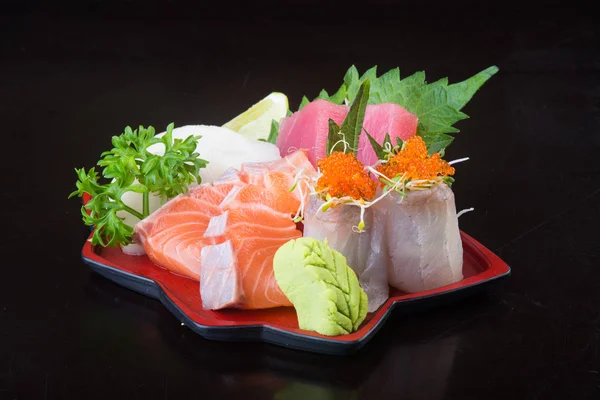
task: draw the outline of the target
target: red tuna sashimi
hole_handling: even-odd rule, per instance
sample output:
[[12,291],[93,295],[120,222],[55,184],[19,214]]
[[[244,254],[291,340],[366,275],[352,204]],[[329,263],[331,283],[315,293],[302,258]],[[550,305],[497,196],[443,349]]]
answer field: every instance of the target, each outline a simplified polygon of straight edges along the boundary
[[[363,127],[378,143],[382,144],[386,134],[388,132],[394,146],[396,143],[396,136],[405,140],[416,134],[418,118],[413,114],[396,104],[386,103],[387,104],[368,105],[366,109]],[[357,157],[364,165],[372,165],[379,160],[371,145],[366,134],[363,132],[359,138]]]
[[305,106],[299,111],[282,120],[279,127],[279,136],[277,136],[277,146],[282,157],[287,155],[294,150],[305,149],[312,165],[317,166],[317,160],[324,157],[326,152],[327,136],[330,118],[340,125],[348,112],[348,107],[344,106],[339,106],[328,101],[322,100],[315,100]]
[[[316,162],[326,155],[326,145],[328,133],[328,120],[333,119],[338,125],[342,123],[349,110],[348,106],[334,104],[324,100],[317,100],[308,104],[301,110],[286,118],[281,121],[277,145],[283,157],[291,151],[298,149],[306,149],[310,162],[316,166]],[[366,110],[363,128],[381,144],[387,132],[395,143],[396,136],[405,140],[414,135],[416,131],[418,120],[416,116],[398,105],[389,103],[388,104],[368,105]],[[377,158],[369,143],[366,135],[361,134],[359,141],[359,148],[357,154],[357,158],[368,166],[376,162]]]

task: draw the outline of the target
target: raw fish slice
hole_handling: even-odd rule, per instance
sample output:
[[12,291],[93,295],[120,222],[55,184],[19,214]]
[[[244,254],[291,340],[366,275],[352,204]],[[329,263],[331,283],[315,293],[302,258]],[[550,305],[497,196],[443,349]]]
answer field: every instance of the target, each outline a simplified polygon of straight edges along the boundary
[[453,192],[445,183],[438,183],[431,190],[410,192],[398,205],[398,198],[393,195],[388,196],[376,205],[386,214],[386,233],[391,265],[389,272],[389,281],[391,285],[405,292],[413,293],[432,289],[454,283],[463,279],[462,268],[463,254]]
[[202,202],[193,203],[187,202],[189,204],[194,204],[198,207],[194,210],[171,213],[161,216],[156,222],[152,234],[146,237],[144,248],[148,256],[155,264],[163,266],[175,273],[198,280],[201,268],[200,257],[200,251],[203,246],[215,243],[215,238],[205,239],[203,236],[212,216],[217,214],[208,213],[206,208],[202,208]]
[[241,185],[245,182],[240,178],[240,173],[237,169],[233,168],[229,168],[219,177],[213,182],[213,185],[231,184],[236,185]]
[[233,187],[242,185],[241,181],[234,183],[227,183],[216,185],[202,185],[189,190],[189,195],[190,197],[202,200],[206,202],[217,206],[230,191]]
[[245,300],[243,295],[239,269],[237,268],[236,257],[230,241],[225,241],[224,243],[203,248],[201,254],[201,258],[208,267],[203,269],[201,273],[200,284],[200,290],[202,301],[203,309],[219,309],[239,306]]
[[366,262],[364,269],[360,270],[360,266],[355,270],[360,277],[359,281],[363,290],[369,295],[369,312],[375,312],[389,297],[389,283],[388,278],[390,263],[388,253],[388,244],[383,227],[385,226],[385,214],[373,207],[369,210],[372,214],[372,225],[370,245]]
[[305,150],[299,149],[299,150],[288,153],[283,158],[271,161],[256,163],[247,163],[242,166],[242,171],[246,171],[250,165],[255,165],[253,166],[262,165],[272,172],[281,172],[294,174],[297,170],[302,169],[312,170],[310,161]]
[[147,217],[142,220],[135,225],[134,232],[134,241],[142,245],[145,243],[146,238],[150,235],[156,221],[163,215],[169,212],[169,208],[176,204],[179,199],[187,197],[183,195],[179,195],[163,205]]
[[288,117],[281,120],[280,124],[279,135],[276,143],[282,157],[287,155],[292,151],[300,149],[306,149],[309,161],[315,166],[318,160],[326,155],[326,141],[328,130],[328,120],[332,119],[340,126],[348,111],[348,107],[341,105],[336,105],[330,102],[323,100],[317,100],[308,104],[301,110]]
[[236,185],[232,184],[213,185],[209,184],[197,186],[189,191],[188,195],[181,195],[171,200],[154,213],[139,223],[136,227],[136,238],[144,247],[146,253],[151,261],[168,269],[174,273],[198,280],[200,276],[201,266],[200,251],[204,246],[219,243],[215,238],[204,238],[204,234],[212,217],[221,214],[222,210],[217,206]]
[[[188,277],[197,281],[200,277],[202,266],[200,254],[202,249],[207,246],[220,242],[214,238],[199,238],[197,233],[187,231],[173,237],[161,246],[151,246],[149,251],[147,250],[148,257],[156,264],[164,267],[176,274]],[[156,252],[155,249],[161,249]]]
[[303,236],[288,215],[271,210],[265,206],[258,208],[254,206],[229,210],[212,219],[206,234],[225,240],[220,244],[203,247],[201,254],[202,267],[199,287],[204,309],[220,309],[230,307],[249,309],[260,309],[292,305],[279,288],[275,280],[273,270],[273,258],[278,248],[288,241]]
[[[392,145],[396,145],[396,137],[406,140],[416,133],[418,122],[418,118],[413,114],[396,104],[387,103],[389,104],[368,105],[366,110],[363,124],[364,128],[378,143],[382,144],[388,132],[392,141]],[[357,158],[366,165],[372,165],[378,161],[378,158],[370,143],[367,135],[363,133],[359,138]]]
[[302,151],[296,151],[281,159],[269,162],[244,164],[239,174],[242,180],[249,184],[263,186],[270,194],[265,194],[265,200],[272,204],[272,199],[268,199],[269,196],[274,196],[278,198],[289,196],[288,192],[292,190],[291,194],[299,203],[291,213],[296,213],[301,203],[306,203],[310,192],[309,187],[309,181],[313,180],[317,177],[317,172],[308,159],[306,152]]
[[[318,160],[326,156],[326,145],[328,133],[328,120],[333,119],[338,125],[342,123],[348,112],[349,107],[342,105],[336,105],[324,100],[317,100],[308,104],[301,110],[281,120],[277,144],[281,155],[285,156],[295,149],[306,149],[309,160],[315,167]],[[415,134],[418,121],[416,116],[398,105],[390,103],[386,104],[368,105],[366,109],[363,128],[381,144],[386,134],[388,132],[394,145],[396,143],[395,137],[399,137],[405,140]],[[369,143],[366,135],[360,134],[357,158],[366,165],[371,165],[376,162],[377,158]]]
[[291,220],[288,214],[277,212],[264,205],[256,204],[249,204],[248,206],[240,207],[226,211],[219,215],[211,218],[205,232],[205,237],[215,237],[226,234],[228,228],[234,227],[252,233],[255,226],[261,227],[266,223],[270,229],[275,231],[295,228],[295,224]]
[[300,206],[300,202],[296,197],[292,196],[288,193],[288,182],[284,181],[276,181],[272,184],[266,187],[251,184],[241,187],[233,189],[225,199],[220,203],[220,208],[224,210],[230,210],[246,206],[250,204],[261,204],[274,210],[288,215],[288,216],[296,212]]
[[230,184],[216,185],[206,184],[197,186],[190,190],[187,195],[181,195],[177,196],[166,203],[153,213],[138,223],[135,227],[135,234],[136,242],[144,245],[146,238],[152,234],[155,227],[155,223],[164,215],[186,211],[199,210],[206,213],[210,216],[220,213],[218,205],[236,184]]
[[[300,208],[300,195],[290,191],[298,166],[302,166],[312,173],[316,173],[304,154],[291,154],[285,161],[250,166],[239,171],[231,168],[218,180],[218,184],[201,185],[191,189],[187,195],[181,195],[170,201],[152,215],[140,222],[136,228],[137,236],[153,262],[174,272],[197,280],[201,278],[204,266],[201,255],[202,249],[209,245],[219,245],[228,240],[235,251],[235,269],[248,257],[272,254],[277,250],[269,247],[276,237],[275,243],[300,234],[290,216]],[[250,307],[274,307],[273,302],[269,303],[264,297],[249,301]],[[249,184],[244,177],[252,175],[256,184]],[[278,292],[274,294],[277,304],[283,304],[277,297]],[[251,244],[262,241],[260,245],[250,246]],[[230,209],[225,215],[221,216],[222,212]],[[263,265],[269,261],[262,258]],[[248,237],[243,241],[237,237]]]
[[300,172],[306,176],[312,178],[318,173],[309,160],[307,152],[302,150],[298,150],[288,154],[283,158],[269,162],[255,163],[247,163],[243,165],[240,174],[245,183],[259,184],[264,183],[265,176],[267,176],[271,173],[279,172],[288,175],[292,178],[290,182],[293,182],[293,178]]
[[367,294],[369,312],[375,312],[389,297],[387,256],[386,245],[382,228],[385,222],[384,217],[381,213],[370,208],[366,209],[364,217],[365,225],[364,233],[354,232],[360,220],[360,208],[352,205],[339,205],[324,212],[319,211],[324,202],[312,196],[304,215],[304,236],[327,241],[328,245],[344,255],[350,268],[354,270],[358,277],[360,285]]

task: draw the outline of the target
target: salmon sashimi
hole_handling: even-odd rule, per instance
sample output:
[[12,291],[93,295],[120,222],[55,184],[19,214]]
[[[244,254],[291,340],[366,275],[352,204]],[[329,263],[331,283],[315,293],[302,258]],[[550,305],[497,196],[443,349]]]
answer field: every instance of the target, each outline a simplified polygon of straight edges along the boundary
[[[218,205],[234,186],[242,184],[238,181],[230,183],[217,185],[211,184],[206,184],[197,186],[190,190],[188,194],[184,195],[179,195],[170,200],[153,213],[138,223],[135,227],[136,242],[144,245],[146,238],[150,236],[154,231],[156,222],[164,215],[175,213],[190,209],[197,209],[201,203],[204,207],[210,208],[209,212],[215,215],[219,213],[218,209]],[[201,201],[200,203],[193,199]]]
[[[275,211],[283,213],[289,216],[296,212],[300,205],[300,201],[296,196],[290,195],[289,190],[290,186],[285,174],[280,177],[272,177],[273,181],[266,186],[250,184],[232,189],[225,199],[221,202],[220,207],[223,210],[230,210],[254,204],[265,206]],[[280,175],[278,172],[270,175]]]
[[268,162],[243,164],[239,170],[231,168],[211,184],[200,185],[193,188],[186,194],[177,196],[136,226],[136,240],[142,245],[151,261],[177,274],[201,281],[200,285],[202,298],[206,300],[205,308],[217,309],[227,307],[252,308],[266,308],[291,305],[278,287],[274,279],[272,261],[276,250],[287,241],[301,236],[292,218],[302,207],[309,193],[307,183],[298,177],[314,177],[317,173],[304,152],[298,151],[282,159]]
[[173,272],[196,280],[200,278],[201,263],[200,252],[204,246],[216,243],[214,238],[203,238],[204,234],[212,217],[218,215],[222,212],[218,205],[236,185],[232,184],[213,185],[209,184],[195,187],[186,195],[181,195],[171,200],[154,213],[136,225],[137,240],[143,245],[146,253],[152,262],[168,269]]
[[302,233],[296,229],[296,225],[290,218],[288,214],[275,211],[266,206],[259,206],[255,202],[246,207],[240,207],[226,211],[221,215],[213,217],[204,237],[214,237],[217,244],[204,247],[201,252],[202,266],[200,284],[200,292],[204,308],[213,310],[232,307],[246,309],[261,309],[292,305],[276,283],[273,270],[273,259],[276,251],[289,240],[301,237]]
[[289,174],[293,176],[299,172],[303,172],[309,175],[316,174],[316,171],[309,159],[306,150],[299,150],[287,155],[283,158],[271,161],[256,163],[247,163],[242,165],[241,174],[248,183],[255,183],[252,178],[256,178],[260,179],[265,174],[269,172],[280,172]]

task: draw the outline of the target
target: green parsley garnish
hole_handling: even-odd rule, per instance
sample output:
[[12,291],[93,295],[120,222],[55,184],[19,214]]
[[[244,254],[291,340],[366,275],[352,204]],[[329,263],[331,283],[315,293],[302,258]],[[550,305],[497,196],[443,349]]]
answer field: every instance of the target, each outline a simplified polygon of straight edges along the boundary
[[[127,126],[123,134],[112,138],[112,149],[101,154],[101,160],[96,164],[102,168],[102,176],[109,182],[101,183],[94,167],[86,173],[84,168],[75,169],[78,177],[76,184],[77,189],[68,196],[80,196],[87,193],[93,198],[81,208],[84,224],[96,227],[91,240],[93,245],[100,245],[105,247],[130,244],[132,240],[133,227],[128,225],[116,213],[120,211],[125,211],[141,220],[149,215],[149,197],[151,193],[160,197],[164,201],[187,191],[189,185],[195,182],[202,183],[198,171],[207,165],[208,161],[199,158],[199,154],[195,152],[199,136],[191,135],[184,140],[172,138],[174,124],[170,123],[163,137],[155,137],[155,129],[151,126],[145,128],[141,125],[136,131]],[[120,198],[127,192],[141,193],[143,197],[143,209],[141,213],[126,205]],[[154,144],[164,145],[164,155],[151,154],[147,149]]]

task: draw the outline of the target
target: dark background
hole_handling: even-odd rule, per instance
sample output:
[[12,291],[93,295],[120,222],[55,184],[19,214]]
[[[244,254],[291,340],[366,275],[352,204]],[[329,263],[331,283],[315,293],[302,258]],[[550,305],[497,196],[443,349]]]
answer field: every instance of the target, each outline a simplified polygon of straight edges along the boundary
[[[0,6],[0,120],[2,128],[2,274],[0,281],[0,399],[169,398],[254,398],[551,399],[597,399],[600,394],[600,166],[600,55],[598,22],[592,10],[581,2],[470,2],[456,3],[375,1],[354,5],[347,2],[222,2],[206,4],[180,1],[90,1],[77,4],[9,1]],[[274,90],[286,93],[294,108],[304,94],[314,98],[320,89],[335,90],[352,63],[362,71],[375,64],[381,72],[399,65],[403,76],[425,69],[429,82],[448,75],[451,82],[462,80],[489,66],[498,65],[500,70],[463,110],[472,117],[457,124],[461,131],[447,153],[447,159],[469,156],[472,160],[457,167],[457,208],[476,207],[460,220],[461,228],[505,259],[512,266],[513,276],[481,296],[423,313],[395,316],[358,355],[344,358],[303,353],[261,344],[218,343],[204,340],[179,324],[160,303],[128,291],[89,272],[79,256],[87,231],[80,220],[77,200],[65,198],[74,187],[74,166],[92,167],[113,136],[129,125],[222,124]]]

